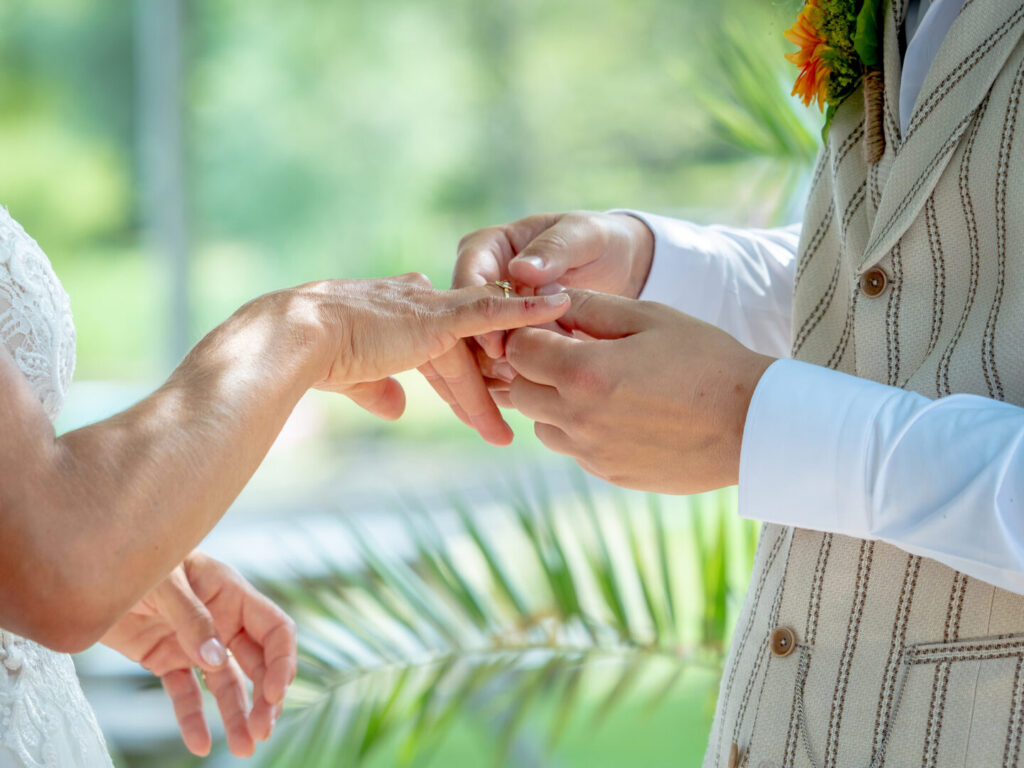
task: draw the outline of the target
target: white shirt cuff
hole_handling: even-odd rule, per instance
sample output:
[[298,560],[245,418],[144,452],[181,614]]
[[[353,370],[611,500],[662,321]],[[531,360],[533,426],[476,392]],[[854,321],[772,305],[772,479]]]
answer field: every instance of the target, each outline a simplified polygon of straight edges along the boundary
[[[651,231],[654,237],[654,253],[648,277],[638,299],[660,303],[678,308],[700,319],[710,322],[708,316],[713,313],[706,296],[709,291],[708,279],[713,260],[721,244],[709,243],[708,229],[684,220],[631,210],[619,210],[612,213],[627,214],[642,221]],[[685,260],[685,265],[678,264],[681,258]]]
[[742,516],[762,521],[841,533],[862,538],[871,538],[869,459],[872,428],[879,410],[891,399],[908,393],[818,366],[792,360],[778,360],[769,367],[756,387],[747,415],[741,450],[739,490],[739,511]]
[[724,330],[752,349],[775,356],[788,356],[795,253],[799,242],[799,225],[772,230],[742,229],[698,225],[682,220],[635,211],[621,210],[614,213],[630,215],[644,222],[652,231],[655,243],[652,265],[639,299],[665,304]]
[[757,386],[747,416],[741,451],[739,493],[740,515],[757,520],[886,541],[911,553],[928,557],[997,586],[1024,594],[1024,408],[975,395],[961,394],[934,399],[797,361],[781,360],[770,366]]

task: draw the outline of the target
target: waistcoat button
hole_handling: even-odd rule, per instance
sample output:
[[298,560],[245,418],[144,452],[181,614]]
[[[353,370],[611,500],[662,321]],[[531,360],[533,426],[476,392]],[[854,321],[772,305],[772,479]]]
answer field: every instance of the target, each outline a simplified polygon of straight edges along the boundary
[[778,627],[772,633],[770,639],[770,645],[772,654],[778,657],[785,657],[791,654],[796,646],[796,636],[793,630],[788,627]]
[[737,743],[732,743],[729,753],[727,768],[737,768],[739,761],[739,752]]
[[877,297],[886,290],[888,279],[887,274],[880,268],[876,267],[869,270],[861,276],[860,287],[864,295],[870,298]]

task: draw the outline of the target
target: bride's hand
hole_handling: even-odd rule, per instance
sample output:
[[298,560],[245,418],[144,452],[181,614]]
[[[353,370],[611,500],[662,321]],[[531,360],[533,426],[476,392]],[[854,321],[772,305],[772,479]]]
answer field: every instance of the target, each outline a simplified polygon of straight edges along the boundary
[[[269,738],[281,708],[287,686],[292,682],[296,671],[295,625],[276,605],[255,590],[245,579],[226,565],[195,551],[102,637],[102,642],[142,665],[159,678],[172,701],[184,743],[193,754],[206,755],[211,748],[211,736],[203,714],[201,692],[194,668],[202,669],[207,687],[216,698],[231,752],[238,757],[252,755],[256,741]],[[252,706],[249,701],[248,678],[252,683]]]
[[[466,422],[482,430],[486,439],[499,443],[508,442],[507,430],[480,376],[461,382],[448,380],[451,387],[431,376],[430,361],[454,351],[469,354],[464,345],[455,346],[463,338],[554,321],[569,308],[568,294],[531,297],[504,297],[500,288],[492,284],[447,291],[435,290],[424,275],[409,274],[385,279],[332,281],[301,286],[288,296],[291,302],[298,296],[313,300],[318,314],[326,317],[325,327],[329,337],[329,362],[314,387],[346,394],[364,408],[384,418],[398,418],[404,409],[404,394],[400,385],[390,375],[419,367],[432,381],[449,403],[466,406],[457,412]],[[487,433],[486,426],[496,424],[500,427]]]

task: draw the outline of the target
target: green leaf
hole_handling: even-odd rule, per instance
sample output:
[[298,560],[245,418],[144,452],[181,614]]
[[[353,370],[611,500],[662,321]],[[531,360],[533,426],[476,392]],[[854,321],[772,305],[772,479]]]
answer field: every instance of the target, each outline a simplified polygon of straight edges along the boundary
[[825,115],[825,122],[821,130],[822,141],[827,144],[828,140],[828,136],[832,122],[837,111],[838,106],[834,104],[828,104]]
[[492,580],[514,609],[518,617],[525,618],[529,616],[529,609],[525,600],[518,592],[514,580],[506,567],[502,558],[490,539],[486,537],[466,506],[458,500],[453,500],[453,507],[458,515],[462,524],[487,564]]
[[570,664],[566,671],[563,691],[559,703],[558,709],[548,735],[547,746],[549,751],[553,751],[563,736],[574,715],[578,713],[579,707],[577,703],[581,694],[583,677],[585,668],[583,664]]
[[882,40],[883,34],[880,22],[882,0],[864,0],[864,3],[857,17],[856,30],[854,41],[855,50],[866,68],[873,68],[882,65]]
[[660,577],[665,599],[665,603],[668,614],[669,636],[673,641],[677,640],[679,635],[679,613],[676,592],[673,581],[672,562],[669,546],[669,535],[665,520],[664,508],[660,502],[661,497],[651,494],[648,498],[648,510],[654,521],[657,544],[658,573]]
[[639,535],[639,526],[635,524],[627,525],[629,537],[630,551],[639,570],[638,574],[641,591],[648,616],[653,626],[656,637],[669,637],[671,630],[667,615],[667,610],[659,604],[654,592],[657,579],[649,577],[646,570],[649,566],[647,557]]
[[417,514],[406,512],[405,518],[411,530],[418,534],[413,536],[414,542],[423,563],[446,588],[444,591],[456,599],[465,616],[483,632],[493,629],[492,621],[488,613],[488,608],[481,600],[475,588],[465,576],[462,570],[453,561],[447,544],[432,515],[420,508]]

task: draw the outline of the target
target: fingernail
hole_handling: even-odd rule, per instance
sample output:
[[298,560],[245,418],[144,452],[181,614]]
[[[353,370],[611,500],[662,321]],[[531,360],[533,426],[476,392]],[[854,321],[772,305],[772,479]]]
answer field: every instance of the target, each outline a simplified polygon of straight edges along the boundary
[[534,256],[522,256],[517,258],[514,260],[523,263],[524,263],[536,269],[541,270],[545,268],[545,262],[542,257]]
[[494,364],[493,369],[494,374],[499,378],[507,382],[510,382],[514,380],[516,376],[514,369],[506,362],[501,361]]
[[559,306],[568,303],[570,299],[569,294],[564,292],[556,294],[544,296],[544,301],[550,305]]
[[551,283],[536,290],[536,295],[543,296],[557,294],[565,291],[565,287],[558,283]]
[[219,667],[226,663],[227,659],[226,647],[216,638],[210,638],[203,643],[200,647],[199,652],[201,659],[208,665],[212,667]]

